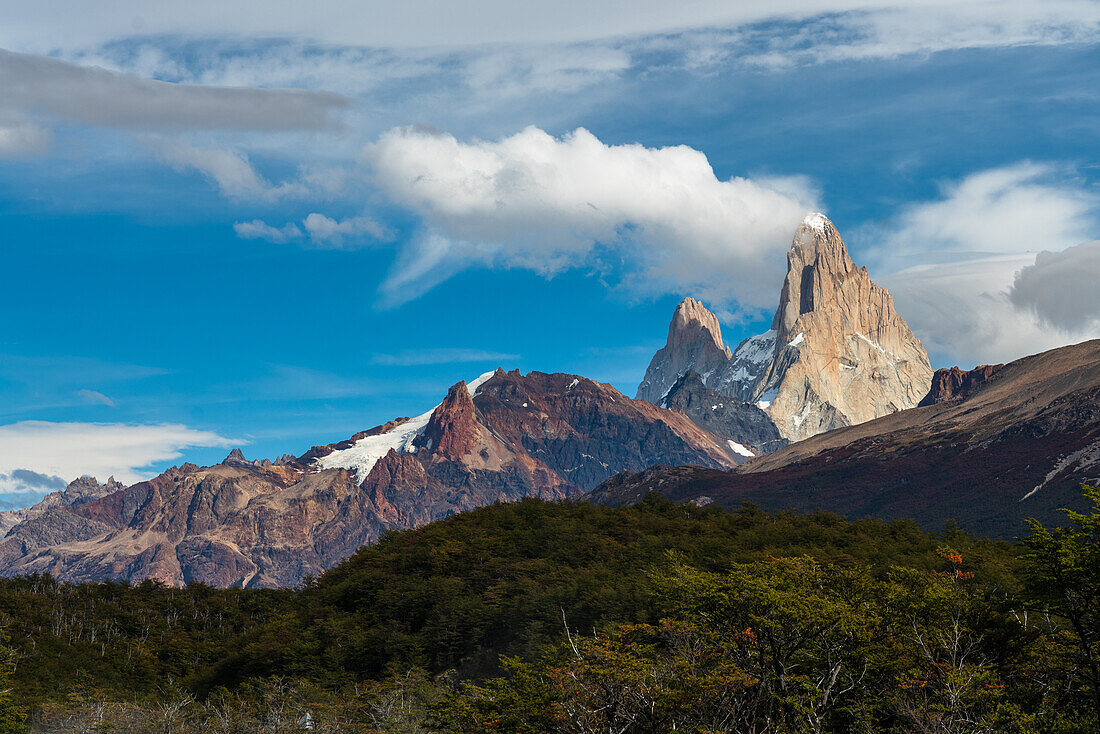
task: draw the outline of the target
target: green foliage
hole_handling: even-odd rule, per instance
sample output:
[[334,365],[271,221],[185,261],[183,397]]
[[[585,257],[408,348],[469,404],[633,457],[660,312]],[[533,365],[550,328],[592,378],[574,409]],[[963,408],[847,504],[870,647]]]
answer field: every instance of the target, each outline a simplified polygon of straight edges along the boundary
[[0,734],[21,734],[27,731],[25,708],[19,705],[13,692],[13,677],[17,668],[17,659],[15,651],[8,646],[9,639],[6,628],[0,627]]
[[1052,615],[1064,622],[1064,628],[1051,639],[1056,643],[1055,654],[1072,676],[1082,696],[1089,700],[1094,724],[1100,723],[1100,488],[1083,486],[1084,495],[1093,503],[1093,513],[1086,514],[1065,510],[1072,524],[1051,530],[1034,521],[1029,522],[1031,533],[1023,542],[1028,568],[1026,592],[1039,611]]
[[1072,526],[1051,531],[1037,525],[1021,546],[970,537],[953,528],[937,537],[908,522],[849,521],[824,513],[806,515],[678,506],[654,496],[633,507],[615,509],[579,502],[527,501],[481,508],[414,530],[391,533],[298,591],[167,589],[156,583],[64,585],[43,576],[0,581],[0,612],[9,622],[12,679],[9,699],[0,694],[0,718],[26,704],[36,731],[306,731],[379,732],[414,734],[499,731],[532,734],[707,732],[1096,732],[1094,661],[1100,650],[1100,492],[1089,490],[1097,512],[1070,515]]

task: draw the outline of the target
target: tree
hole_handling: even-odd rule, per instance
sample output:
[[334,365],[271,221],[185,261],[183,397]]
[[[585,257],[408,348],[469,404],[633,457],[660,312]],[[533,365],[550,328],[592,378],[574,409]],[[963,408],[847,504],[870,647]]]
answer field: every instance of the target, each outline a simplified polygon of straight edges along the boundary
[[22,734],[27,731],[26,718],[26,711],[17,703],[12,690],[12,679],[15,672],[17,659],[14,651],[7,645],[8,635],[5,628],[0,627],[0,734]]
[[1068,670],[1088,696],[1094,725],[1100,721],[1100,488],[1082,485],[1083,492],[1092,504],[1092,512],[1087,514],[1064,510],[1073,524],[1051,530],[1034,520],[1029,521],[1030,535],[1022,541],[1027,551],[1024,557],[1028,563],[1027,590],[1030,599],[1041,611],[1065,620],[1067,633],[1060,637],[1067,648],[1065,656],[1069,664]]

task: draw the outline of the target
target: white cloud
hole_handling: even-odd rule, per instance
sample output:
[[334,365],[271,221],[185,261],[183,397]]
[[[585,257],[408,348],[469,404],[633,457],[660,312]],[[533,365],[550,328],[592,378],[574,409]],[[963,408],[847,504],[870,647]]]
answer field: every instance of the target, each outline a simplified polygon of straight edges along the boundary
[[271,183],[256,171],[246,154],[235,150],[195,147],[183,143],[165,148],[162,152],[162,157],[180,170],[191,169],[198,171],[216,186],[223,195],[231,199],[269,201],[274,201],[284,198],[305,197],[309,192],[309,188],[299,181],[287,181],[277,184]]
[[59,477],[46,475],[23,469],[17,469],[4,473],[0,473],[0,510],[22,508],[35,504],[50,492],[62,490],[67,486],[67,482]]
[[1095,192],[1083,188],[1058,167],[1048,164],[1022,162],[1016,164],[975,173],[958,182],[942,186],[941,199],[909,205],[888,227],[879,228],[881,243],[876,256],[895,261],[912,253],[1008,253],[1035,252],[1044,248],[1063,249],[1095,236],[1099,199]]
[[[1093,285],[1100,276],[1100,260],[1093,246],[1071,247],[1100,231],[1097,195],[1054,166],[1028,162],[980,172],[943,187],[941,199],[909,205],[889,224],[868,228],[857,234],[860,239],[876,242],[872,255],[884,269],[899,268],[898,272],[876,278],[893,293],[899,314],[906,319],[934,356],[964,365],[1010,361],[1026,355],[1100,335],[1095,319],[1100,309]],[[1044,248],[1058,248],[1058,253],[1034,253]]]
[[98,391],[87,389],[81,389],[77,391],[77,395],[84,403],[103,405],[110,407],[115,407],[115,402],[109,397],[103,393]]
[[337,247],[341,246],[346,238],[355,238],[365,235],[375,239],[389,239],[389,234],[385,229],[371,219],[364,217],[353,217],[340,220],[336,220],[319,213],[311,213],[303,221],[303,225],[311,240],[316,244]]
[[1009,298],[1009,290],[1018,271],[1034,263],[1034,254],[995,256],[945,264],[917,266],[877,279],[893,295],[898,313],[906,320],[937,362],[971,367],[977,364],[1008,362],[1022,357],[1096,336],[1100,334],[1056,329],[1042,324],[1033,312],[1016,308]]
[[1100,335],[1100,240],[1071,247],[1060,252],[1039,252],[1034,263],[1021,269],[1016,275],[1009,293],[1010,301],[1019,308],[1031,311],[1044,323],[1057,329]]
[[371,358],[370,363],[375,365],[392,366],[414,366],[443,364],[480,362],[495,363],[502,367],[505,363],[513,362],[519,359],[519,355],[484,350],[464,348],[431,348],[425,349],[404,351],[396,354],[377,354]]
[[1095,4],[1084,0],[1047,0],[1042,3],[1007,3],[990,0],[907,0],[774,0],[768,3],[730,2],[726,0],[687,0],[675,4],[657,0],[635,0],[627,13],[616,0],[560,0],[554,4],[529,0],[485,0],[460,6],[446,0],[410,0],[397,4],[383,0],[319,0],[306,4],[289,0],[269,0],[258,13],[253,5],[207,0],[193,0],[185,5],[127,0],[97,5],[71,0],[34,4],[3,0],[0,7],[7,21],[0,29],[0,44],[46,52],[59,47],[84,47],[139,33],[145,35],[169,34],[305,38],[328,44],[356,44],[393,47],[452,47],[485,44],[569,43],[596,39],[667,33],[689,28],[737,26],[777,18],[805,18],[828,14],[882,14],[884,28],[904,30],[905,26],[891,18],[903,16],[920,31],[936,24],[937,17],[967,18],[969,25],[945,25],[944,34],[962,41],[995,28],[1013,38],[1055,37],[1066,28],[1085,26],[1096,17]]
[[281,244],[293,240],[302,238],[303,234],[296,224],[290,223],[281,228],[272,227],[259,219],[248,222],[238,222],[233,225],[235,233],[242,239],[262,239]]
[[394,271],[382,286],[384,300],[393,305],[413,298],[464,267],[476,265],[524,268],[548,275],[577,265],[599,268],[602,257],[622,264],[625,285],[640,293],[689,292],[720,304],[749,308],[770,307],[783,269],[783,255],[801,218],[816,205],[817,193],[802,177],[718,180],[704,154],[688,147],[647,148],[641,145],[607,145],[583,128],[558,139],[533,126],[500,141],[459,142],[454,136],[407,126],[389,131],[365,150],[377,184],[397,203],[420,215],[424,229],[399,255]]
[[0,472],[9,473],[15,470],[26,470],[56,477],[69,481],[82,475],[91,475],[103,480],[112,475],[127,484],[151,477],[150,465],[180,458],[182,449],[198,447],[229,447],[242,442],[222,437],[213,432],[198,430],[177,424],[64,423],[39,421],[22,421],[17,423],[0,426]]
[[318,247],[339,249],[348,246],[360,246],[369,240],[389,240],[393,235],[384,227],[368,217],[351,217],[338,220],[316,212],[308,215],[303,219],[301,228],[295,223],[288,223],[281,228],[270,225],[260,220],[234,223],[234,229],[238,237],[245,239],[263,239],[279,244],[308,238],[311,243]]

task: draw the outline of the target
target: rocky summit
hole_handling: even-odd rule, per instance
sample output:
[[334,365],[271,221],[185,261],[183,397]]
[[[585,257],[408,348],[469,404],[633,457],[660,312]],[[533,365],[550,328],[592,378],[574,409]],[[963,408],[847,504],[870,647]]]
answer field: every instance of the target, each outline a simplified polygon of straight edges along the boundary
[[895,309],[889,292],[872,282],[865,268],[855,266],[837,229],[823,214],[808,215],[797,231],[787,257],[787,271],[770,331],[744,340],[732,354],[724,347],[717,318],[694,299],[685,299],[676,310],[666,346],[656,353],[638,390],[638,397],[659,402],[682,375],[692,368],[699,373],[705,386],[724,396],[755,404],[767,413],[782,437],[794,442],[838,427],[857,424],[915,406],[928,394],[933,374],[925,349]]
[[335,564],[387,530],[417,526],[482,505],[528,497],[560,499],[587,491],[621,470],[639,471],[653,464],[686,464],[729,469],[746,459],[727,441],[696,425],[683,414],[626,397],[610,386],[573,375],[497,371],[469,383],[457,382],[438,406],[416,418],[399,418],[336,443],[315,447],[296,459],[249,461],[236,449],[220,464],[203,468],[188,463],[130,487],[84,480],[18,519],[0,543],[0,573],[9,576],[40,572],[68,581],[156,579],[173,586],[196,582],[219,586],[293,586]]

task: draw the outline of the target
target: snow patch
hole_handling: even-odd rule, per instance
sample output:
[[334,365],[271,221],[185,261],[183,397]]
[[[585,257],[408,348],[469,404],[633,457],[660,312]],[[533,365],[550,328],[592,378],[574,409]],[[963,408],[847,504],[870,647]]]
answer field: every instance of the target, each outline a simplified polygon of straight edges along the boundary
[[796,347],[800,345],[804,342],[804,332],[799,332],[792,340],[788,342],[787,347]]
[[757,407],[767,410],[775,399],[778,393],[778,388],[771,388],[763,393],[756,402]]
[[[362,438],[346,449],[337,450],[315,460],[313,467],[319,470],[341,468],[355,471],[358,483],[362,483],[367,477],[375,464],[392,449],[399,453],[416,453],[415,439],[422,434],[438,404],[430,410],[403,423],[387,432]],[[494,375],[494,371],[482,374],[474,380],[464,383],[471,397],[476,395],[480,387]]]
[[730,440],[728,442],[732,450],[738,454],[747,457],[756,457],[755,453],[743,445],[734,441]]
[[803,221],[803,224],[823,234],[825,233],[826,227],[828,220],[826,216],[819,212],[814,212],[806,216]]
[[[579,384],[579,380],[574,378],[567,388],[567,390],[571,390]],[[667,398],[667,391],[665,395]]]
[[374,465],[392,449],[400,453],[415,453],[416,448],[413,443],[427,425],[435,408],[411,419],[385,433],[365,437],[357,441],[349,448],[335,451],[316,460],[315,465],[318,469],[344,468],[355,471],[359,484],[366,479]]
[[476,396],[481,386],[497,373],[494,370],[483,374],[474,380],[466,383],[467,389],[471,397]]
[[855,335],[880,352],[885,355],[889,353],[886,350],[875,342],[859,332],[855,332]]
[[801,423],[808,417],[810,410],[810,405],[811,404],[807,403],[799,415],[792,416],[792,420],[795,428],[800,427]]
[[770,330],[762,334],[751,337],[744,341],[733,354],[733,361],[743,361],[758,365],[768,362],[773,356],[777,334],[776,330]]

